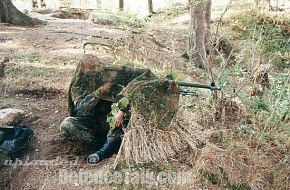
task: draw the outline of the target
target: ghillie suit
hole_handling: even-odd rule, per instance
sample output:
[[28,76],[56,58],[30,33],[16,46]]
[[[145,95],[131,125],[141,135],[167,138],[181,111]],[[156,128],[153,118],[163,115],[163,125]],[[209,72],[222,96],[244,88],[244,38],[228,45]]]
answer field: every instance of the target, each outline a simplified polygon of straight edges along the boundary
[[[125,160],[127,165],[141,164],[150,162],[159,163],[166,163],[169,159],[174,157],[178,153],[187,148],[194,150],[201,144],[204,144],[205,135],[202,131],[202,127],[195,122],[196,115],[190,110],[182,107],[183,102],[180,100],[179,87],[174,81],[163,79],[153,79],[149,80],[145,77],[138,77],[130,83],[127,86],[121,93],[123,95],[128,98],[131,105],[131,114],[130,121],[125,132],[122,145],[119,154],[123,151],[125,156]],[[116,167],[119,159],[116,159],[115,166]]]
[[174,155],[188,144],[193,148],[195,147],[195,142],[200,134],[196,133],[192,121],[186,122],[178,119],[182,113],[177,117],[177,113],[179,106],[179,87],[174,81],[165,79],[159,79],[148,69],[136,69],[132,68],[106,65],[100,62],[98,58],[90,55],[86,55],[77,67],[76,72],[70,85],[68,102],[69,106],[70,117],[65,119],[61,126],[66,136],[70,136],[72,140],[81,141],[83,140],[94,144],[96,140],[100,140],[101,144],[105,142],[100,150],[95,153],[97,161],[102,157],[108,157],[110,152],[113,148],[118,150],[120,144],[118,143],[123,135],[123,130],[119,128],[112,129],[109,133],[106,143],[103,138],[109,130],[109,126],[106,122],[106,116],[109,114],[112,103],[117,102],[125,96],[129,101],[130,107],[130,118],[129,123],[126,128],[125,133],[120,151],[124,150],[126,160],[128,164],[134,163],[140,163],[152,161],[155,162],[163,161]]
[[[70,117],[67,117],[60,126],[61,130],[65,137],[75,142],[81,142],[88,145],[98,147],[102,145],[106,140],[107,134],[110,128],[106,120],[108,115],[111,111],[111,107],[112,103],[117,102],[121,97],[119,94],[127,84],[137,77],[147,72],[151,72],[149,70],[128,68],[129,67],[108,66],[101,63],[99,59],[91,55],[85,55],[78,65],[77,67],[69,88],[68,107]],[[115,136],[114,132],[109,134]]]
[[107,65],[101,62],[98,58],[91,55],[85,55],[84,57],[78,65],[69,88],[69,97],[68,102],[70,115],[74,115],[74,102],[79,100],[90,94],[97,98],[105,101],[116,102],[121,98],[120,93],[130,82],[139,76],[143,75],[148,75],[149,78],[157,78],[147,69],[137,69],[126,67],[113,66]]

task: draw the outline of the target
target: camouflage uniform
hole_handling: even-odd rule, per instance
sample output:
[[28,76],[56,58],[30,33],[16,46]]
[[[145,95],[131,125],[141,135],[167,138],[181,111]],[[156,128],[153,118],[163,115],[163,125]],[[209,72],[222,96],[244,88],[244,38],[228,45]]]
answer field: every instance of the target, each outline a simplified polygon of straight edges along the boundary
[[126,67],[122,67],[105,65],[99,61],[99,59],[91,55],[85,55],[78,65],[76,71],[69,88],[68,105],[70,116],[64,120],[60,127],[64,136],[75,143],[82,142],[88,145],[91,145],[99,149],[94,153],[88,156],[88,163],[96,163],[110,156],[118,151],[121,144],[123,131],[121,127],[113,128],[110,130],[109,125],[106,121],[107,117],[111,110],[111,105],[125,97],[126,97],[130,105],[132,114],[138,115],[142,116],[145,120],[154,122],[159,129],[167,129],[178,109],[179,93],[179,89],[174,81],[158,79],[149,69],[137,69]]
[[[100,109],[95,109],[91,110],[87,109],[86,111],[91,111],[91,115],[87,114],[84,114],[83,110],[79,110],[72,116],[65,118],[60,127],[62,132],[65,137],[74,142],[78,142],[89,145],[94,146],[99,146],[103,144],[106,140],[107,132],[108,134],[109,127],[106,122],[106,116],[110,113],[111,103],[106,101],[99,100],[94,107]],[[93,105],[89,105],[88,100],[92,99],[92,96],[87,96],[81,101],[76,105],[82,109],[81,107],[89,107]]]
[[[70,85],[69,89],[68,106],[70,117],[65,118],[60,127],[62,133],[64,137],[74,142],[81,142],[86,144],[95,146],[102,145],[106,140],[107,134],[110,129],[106,119],[111,110],[111,106],[113,102],[116,102],[123,97],[120,93],[126,85],[127,86],[132,80],[145,73],[151,73],[151,70],[141,69],[135,69],[126,67],[110,66],[102,64],[98,58],[91,55],[85,55],[78,65]],[[111,137],[119,136],[122,134],[122,130],[118,129],[112,129],[108,136]]]

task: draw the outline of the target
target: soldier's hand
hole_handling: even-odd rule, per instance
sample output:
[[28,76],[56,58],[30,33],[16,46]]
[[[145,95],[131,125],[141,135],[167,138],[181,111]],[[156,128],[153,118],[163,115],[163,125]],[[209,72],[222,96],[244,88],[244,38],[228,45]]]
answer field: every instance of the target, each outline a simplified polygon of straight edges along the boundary
[[120,126],[122,124],[124,117],[125,113],[124,112],[120,110],[117,114],[116,117],[116,121],[115,126],[116,128]]

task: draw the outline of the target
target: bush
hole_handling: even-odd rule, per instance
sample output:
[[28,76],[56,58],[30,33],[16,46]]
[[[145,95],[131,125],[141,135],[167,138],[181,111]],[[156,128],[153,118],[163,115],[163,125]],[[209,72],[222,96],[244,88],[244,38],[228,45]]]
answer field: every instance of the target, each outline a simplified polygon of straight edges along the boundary
[[101,12],[92,12],[89,18],[91,20],[95,23],[97,24],[110,25],[118,25],[132,27],[139,28],[144,27],[145,23],[143,20],[138,19],[135,15],[124,13],[119,13]]
[[[290,23],[290,19],[286,17],[281,17],[274,15],[270,14],[270,12],[264,12],[256,9],[240,12],[235,15],[230,17],[229,21],[232,25],[232,29],[239,32],[239,36],[244,39],[252,38],[255,42],[260,41],[260,48],[264,58],[267,58],[268,60],[273,59],[275,65],[279,67],[286,67],[289,61],[282,56],[290,52],[290,43],[289,39],[290,31],[289,27]],[[277,57],[274,60],[273,57]]]

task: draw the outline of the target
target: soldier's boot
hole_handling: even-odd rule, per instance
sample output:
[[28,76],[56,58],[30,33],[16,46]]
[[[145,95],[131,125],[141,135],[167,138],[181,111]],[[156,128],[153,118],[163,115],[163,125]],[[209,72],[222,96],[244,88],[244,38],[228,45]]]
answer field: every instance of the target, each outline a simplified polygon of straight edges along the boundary
[[89,156],[87,160],[88,163],[93,164],[97,163],[103,160],[104,159],[111,157],[112,155],[117,153],[120,147],[122,140],[120,136],[118,137],[109,137],[106,142],[97,152],[90,155]]

